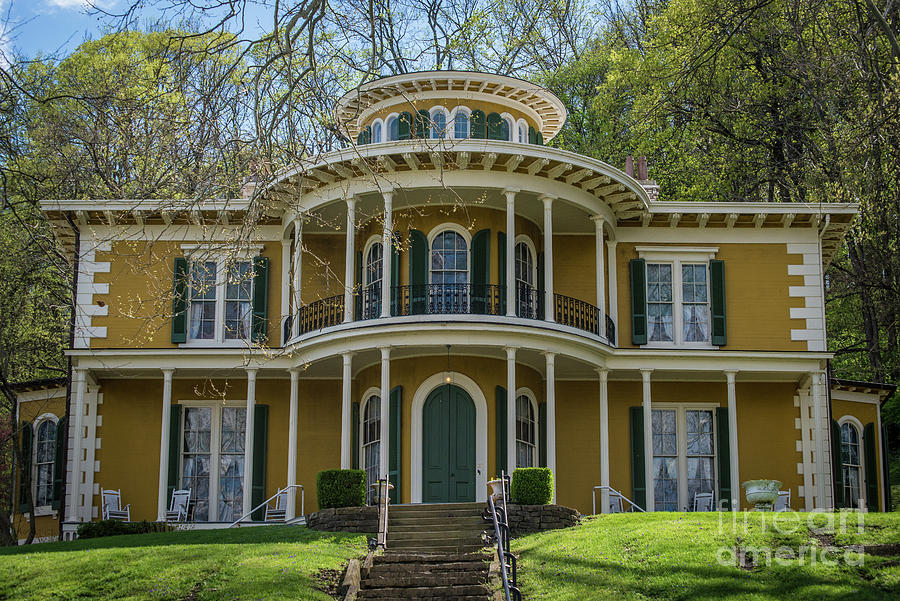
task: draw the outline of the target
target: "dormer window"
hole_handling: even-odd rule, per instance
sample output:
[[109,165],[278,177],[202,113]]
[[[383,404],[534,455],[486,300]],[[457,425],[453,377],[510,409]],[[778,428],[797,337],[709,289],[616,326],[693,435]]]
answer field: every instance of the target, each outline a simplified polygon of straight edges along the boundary
[[399,120],[397,116],[393,115],[388,118],[386,126],[387,134],[387,141],[395,141],[399,139]]

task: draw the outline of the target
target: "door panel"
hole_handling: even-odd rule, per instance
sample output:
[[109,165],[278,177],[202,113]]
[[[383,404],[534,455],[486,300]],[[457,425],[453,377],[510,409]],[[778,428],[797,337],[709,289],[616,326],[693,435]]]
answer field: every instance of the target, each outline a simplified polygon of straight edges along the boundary
[[469,395],[457,386],[440,386],[430,394],[423,409],[423,502],[451,502],[474,501],[475,495],[475,407]]

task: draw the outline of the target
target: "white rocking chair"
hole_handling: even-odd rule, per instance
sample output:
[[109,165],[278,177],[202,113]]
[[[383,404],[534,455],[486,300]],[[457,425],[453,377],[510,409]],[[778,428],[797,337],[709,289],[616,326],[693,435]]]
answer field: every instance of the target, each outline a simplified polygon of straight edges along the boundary
[[190,506],[191,489],[183,489],[173,491],[169,508],[166,513],[166,522],[182,522],[187,521],[189,504]]
[[120,490],[102,489],[101,492],[103,520],[109,520],[130,521],[130,504],[126,505],[122,508],[121,501],[121,495]]
[[282,522],[286,521],[286,514],[288,498],[288,492],[290,489],[286,488],[279,490],[274,499],[275,504],[274,507],[270,504],[266,504],[265,522]]
[[713,510],[713,493],[695,493],[693,504],[693,512],[708,512]]
[[772,510],[775,512],[783,512],[792,511],[791,506],[791,493],[789,488],[787,491],[779,491],[778,498],[774,504]]
[[614,492],[610,492],[609,497],[609,513],[620,513],[624,512],[622,499],[621,495]]

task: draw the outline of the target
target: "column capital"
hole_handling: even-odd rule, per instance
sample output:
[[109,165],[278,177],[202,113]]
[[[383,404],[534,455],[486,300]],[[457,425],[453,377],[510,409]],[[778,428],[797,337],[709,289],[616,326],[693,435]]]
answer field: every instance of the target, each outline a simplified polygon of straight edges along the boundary
[[613,250],[615,249],[617,245],[617,241],[613,239],[607,240],[607,243],[608,248]]
[[545,210],[549,210],[552,205],[553,201],[557,199],[557,197],[553,195],[545,194],[541,194],[538,196],[538,200],[542,201],[544,205]]
[[547,364],[554,364],[555,362],[555,357],[556,353],[548,351],[544,351],[546,352],[542,352],[542,353],[546,359]]
[[603,215],[591,215],[590,220],[594,222],[597,229],[602,229],[606,219]]
[[508,187],[503,189],[503,193],[506,195],[507,199],[514,198],[516,194],[518,194],[521,190],[517,188]]
[[606,380],[608,377],[610,371],[607,367],[603,366],[601,367],[597,367],[595,370],[600,378],[602,380]]
[[654,370],[651,368],[643,368],[639,370],[641,371],[642,379],[645,382],[649,382],[650,380],[651,375]]
[[346,364],[351,363],[352,359],[355,354],[354,352],[345,352],[342,354],[343,362]]
[[726,378],[726,379],[729,383],[733,383],[735,380],[738,370],[725,370],[723,372]]
[[508,360],[515,359],[517,350],[518,350],[518,347],[506,346],[508,347],[504,347],[505,352],[506,350],[507,358]]
[[380,348],[382,360],[388,359],[390,357],[391,347],[392,346],[381,346],[383,347],[378,347]]
[[247,374],[248,378],[252,378],[255,379],[260,368],[256,367],[246,367],[245,370]]
[[[175,368],[167,367],[165,368],[161,368],[162,374],[163,372],[164,377],[172,377],[175,371]],[[85,372],[88,370],[81,368],[75,370],[81,372]]]
[[382,190],[381,193],[385,202],[390,203],[392,200],[394,193],[394,188],[390,188],[386,190]]
[[356,195],[351,195],[344,199],[344,200],[348,208],[353,207],[355,207],[356,201],[357,203],[357,199]]
[[300,368],[291,368],[287,370],[289,373],[292,380],[299,377],[301,370]]

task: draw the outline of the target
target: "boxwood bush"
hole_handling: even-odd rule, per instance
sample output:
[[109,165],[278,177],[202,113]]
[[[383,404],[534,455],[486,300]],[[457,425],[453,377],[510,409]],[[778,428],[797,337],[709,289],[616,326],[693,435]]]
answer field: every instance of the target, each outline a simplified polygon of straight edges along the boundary
[[319,472],[317,476],[317,493],[319,509],[360,506],[365,505],[366,491],[366,475],[363,470],[345,469],[332,469]]
[[554,489],[553,474],[550,468],[517,468],[513,471],[510,494],[513,502],[526,505],[542,505],[551,503]]
[[135,522],[125,522],[117,520],[102,520],[95,522],[86,522],[78,525],[77,530],[78,538],[85,539],[119,535],[154,533],[173,531],[173,529],[169,524],[162,522],[151,522],[147,521]]

